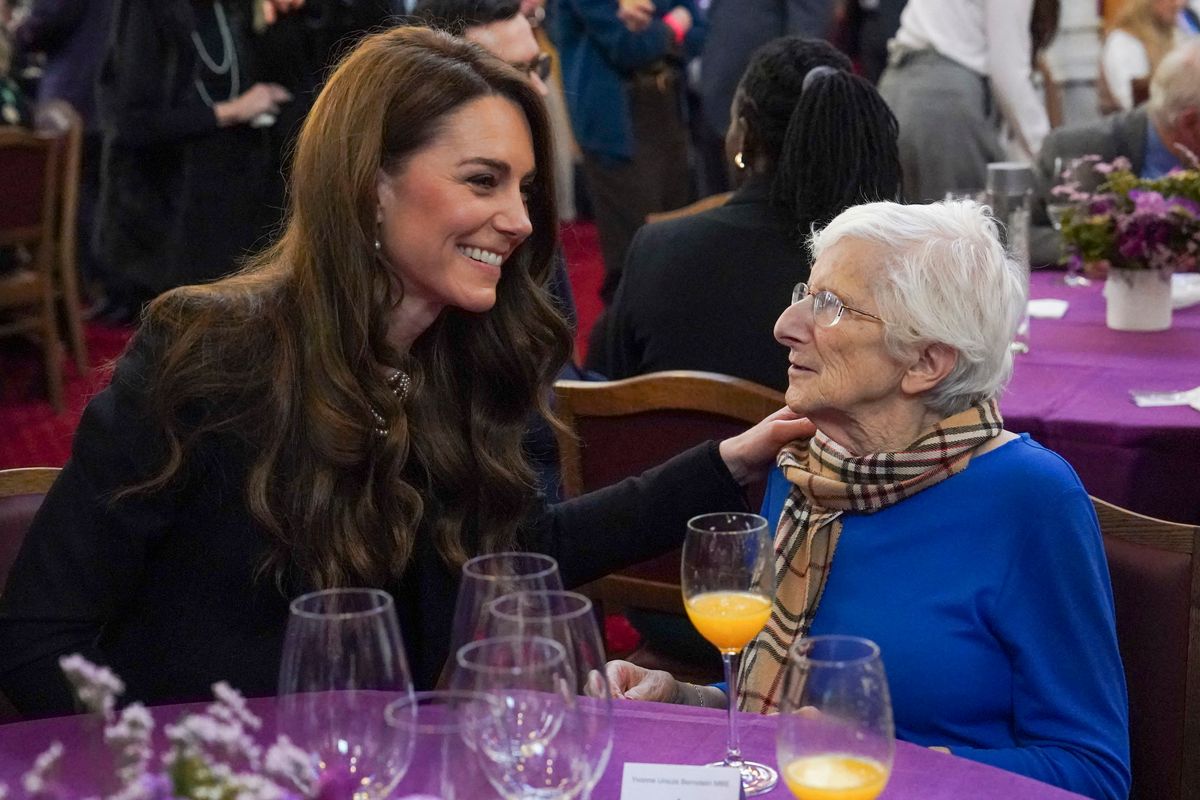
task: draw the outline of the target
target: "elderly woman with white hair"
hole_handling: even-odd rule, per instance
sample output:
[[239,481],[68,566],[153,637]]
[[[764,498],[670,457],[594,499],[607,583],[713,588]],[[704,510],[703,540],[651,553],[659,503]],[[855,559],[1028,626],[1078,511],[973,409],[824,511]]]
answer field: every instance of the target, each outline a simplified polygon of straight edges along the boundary
[[[742,658],[739,708],[766,714],[778,710],[781,677],[789,646],[801,636],[838,633],[867,637],[880,645],[891,686],[897,734],[907,741],[939,748],[1096,798],[1126,798],[1130,783],[1126,691],[1116,639],[1113,604],[1100,532],[1088,494],[1067,462],[1029,438],[1005,431],[996,399],[1013,369],[1009,346],[1027,293],[1019,268],[1007,258],[986,209],[971,202],[926,205],[868,204],[846,210],[813,236],[811,283],[797,285],[774,333],[789,350],[787,405],[817,425],[813,438],[793,442],[782,450],[763,507],[776,526],[776,598],[771,620]],[[696,687],[622,661],[607,667],[615,692],[629,698],[713,705],[728,704],[722,687]]]

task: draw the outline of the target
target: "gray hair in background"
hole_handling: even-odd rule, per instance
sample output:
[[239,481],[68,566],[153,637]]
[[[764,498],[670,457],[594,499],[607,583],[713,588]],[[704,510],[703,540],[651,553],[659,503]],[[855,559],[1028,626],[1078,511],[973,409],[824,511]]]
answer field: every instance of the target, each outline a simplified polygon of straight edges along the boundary
[[1161,61],[1152,78],[1148,105],[1149,113],[1156,121],[1170,125],[1175,123],[1179,114],[1188,108],[1200,109],[1200,38],[1192,38],[1172,50]]
[[1027,298],[1027,284],[1022,267],[1006,255],[989,208],[972,201],[950,201],[925,205],[903,205],[887,201],[851,207],[834,218],[826,227],[813,233],[810,243],[813,260],[845,237],[874,244],[882,257],[881,269],[872,284],[879,315],[886,320],[884,343],[894,357],[909,359],[921,346],[936,342],[948,345],[958,353],[957,362],[947,377],[929,392],[925,400],[927,407],[945,417],[964,410],[974,403],[997,396],[1012,374],[1012,354],[1009,347],[1022,316]]

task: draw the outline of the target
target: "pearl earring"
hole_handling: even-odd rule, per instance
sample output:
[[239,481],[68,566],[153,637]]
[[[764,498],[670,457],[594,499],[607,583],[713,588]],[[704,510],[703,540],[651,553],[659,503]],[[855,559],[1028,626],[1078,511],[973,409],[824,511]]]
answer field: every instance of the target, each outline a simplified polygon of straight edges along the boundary
[[744,170],[746,166],[745,163],[742,151],[738,151],[734,156],[733,161],[736,166],[739,170]]

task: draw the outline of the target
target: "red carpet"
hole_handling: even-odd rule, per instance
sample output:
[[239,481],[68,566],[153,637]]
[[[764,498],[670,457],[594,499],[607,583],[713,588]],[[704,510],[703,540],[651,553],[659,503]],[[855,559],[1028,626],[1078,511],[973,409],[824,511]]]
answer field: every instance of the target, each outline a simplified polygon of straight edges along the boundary
[[[69,358],[65,371],[65,410],[56,414],[47,400],[39,349],[24,340],[7,339],[0,342],[0,469],[25,466],[62,466],[69,455],[71,439],[87,401],[106,384],[109,378],[108,364],[121,352],[132,332],[130,328],[112,328],[90,322],[86,327],[87,347],[92,368],[87,376],[79,376]],[[604,275],[595,227],[590,223],[575,223],[563,226],[562,241],[579,315],[577,350],[580,359],[585,355],[587,335],[601,309],[598,291]]]

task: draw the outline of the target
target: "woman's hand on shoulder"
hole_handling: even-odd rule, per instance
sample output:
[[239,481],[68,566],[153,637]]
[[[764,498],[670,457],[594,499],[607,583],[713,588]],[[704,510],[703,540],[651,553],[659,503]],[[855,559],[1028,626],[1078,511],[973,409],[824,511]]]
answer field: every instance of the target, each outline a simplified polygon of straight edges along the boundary
[[774,463],[776,455],[785,444],[796,439],[811,437],[815,431],[815,427],[809,420],[784,407],[743,433],[723,441],[719,445],[720,455],[735,480],[743,486],[762,479]]

